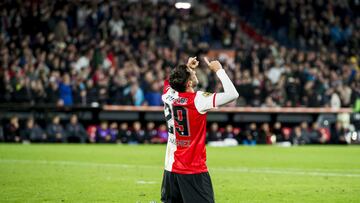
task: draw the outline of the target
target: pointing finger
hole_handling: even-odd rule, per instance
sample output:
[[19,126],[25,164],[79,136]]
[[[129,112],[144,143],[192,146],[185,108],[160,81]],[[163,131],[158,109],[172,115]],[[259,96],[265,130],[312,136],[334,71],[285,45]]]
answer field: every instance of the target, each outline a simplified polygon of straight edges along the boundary
[[204,60],[207,65],[210,66],[210,63],[208,59],[206,58],[208,57],[204,57]]

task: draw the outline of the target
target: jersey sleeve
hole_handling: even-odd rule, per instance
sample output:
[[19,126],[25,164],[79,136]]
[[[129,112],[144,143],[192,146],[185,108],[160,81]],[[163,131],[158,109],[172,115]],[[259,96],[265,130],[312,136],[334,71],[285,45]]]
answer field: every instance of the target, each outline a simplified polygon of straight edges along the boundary
[[208,111],[216,107],[215,105],[216,93],[211,93],[207,92],[197,91],[194,101],[195,106],[197,110],[200,114],[204,114]]
[[164,80],[163,93],[164,95],[170,88],[169,80]]

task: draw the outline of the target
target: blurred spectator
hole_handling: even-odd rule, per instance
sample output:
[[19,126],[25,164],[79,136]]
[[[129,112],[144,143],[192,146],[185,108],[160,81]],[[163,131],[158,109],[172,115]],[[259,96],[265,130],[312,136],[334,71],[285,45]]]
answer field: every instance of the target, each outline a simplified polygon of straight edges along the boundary
[[175,45],[179,45],[180,43],[181,36],[181,32],[179,24],[177,20],[174,20],[172,24],[169,27],[168,37],[170,38],[171,42]]
[[153,139],[157,136],[158,132],[155,128],[155,123],[153,122],[149,122],[146,124],[145,137],[145,142],[148,143],[152,142],[152,138]]
[[4,134],[3,127],[0,123],[0,142],[3,142],[5,138],[4,139]]
[[107,121],[102,121],[100,125],[101,126],[98,126],[96,134],[96,139],[98,143],[111,143],[112,141],[112,135],[110,134],[110,130]]
[[220,131],[219,132],[219,128],[218,123],[214,123],[216,122],[212,123],[210,127],[210,131],[208,132],[207,139],[208,142],[219,141],[223,140],[222,139],[222,135]]
[[348,144],[345,137],[347,132],[340,121],[337,121],[331,131],[331,135],[330,142],[333,144]]
[[233,126],[229,124],[227,126],[226,124],[225,130],[222,135],[222,140],[224,140],[228,138],[234,139],[235,137],[235,136],[233,132]]
[[268,96],[267,98],[266,96],[265,103],[261,106],[264,107],[277,107],[277,104],[273,101],[272,97]]
[[29,78],[20,78],[16,84],[12,95],[13,101],[19,103],[31,103],[31,94],[29,84],[30,81]]
[[129,143],[130,144],[143,144],[145,141],[145,133],[143,129],[142,131],[141,124],[141,123],[137,121],[133,123],[133,127],[130,138]]
[[124,25],[124,23],[120,16],[118,12],[114,12],[114,16],[113,17],[109,22],[110,32],[112,36],[117,38],[118,37],[122,37],[124,33],[123,29]]
[[306,144],[308,144],[312,141],[310,140],[311,134],[310,129],[307,122],[304,121],[300,123],[301,133],[302,137],[305,141]]
[[65,131],[63,127],[60,122],[60,117],[58,116],[54,116],[51,123],[47,126],[46,131],[48,141],[53,142],[64,142],[66,137]]
[[244,132],[242,141],[244,145],[255,145],[257,140],[259,136],[259,131],[258,131],[256,123],[251,123],[248,127]]
[[88,135],[84,128],[82,124],[78,122],[78,116],[74,114],[70,117],[70,124],[69,122],[66,126],[66,132],[67,142],[76,142],[85,143],[88,137]]
[[272,134],[270,130],[270,127],[268,123],[263,123],[261,127],[261,130],[260,130],[257,142],[259,144],[272,144],[272,139],[271,141]]
[[294,145],[301,145],[308,144],[309,142],[308,137],[305,137],[307,136],[303,134],[306,132],[306,131],[299,126],[296,126],[293,130],[290,136],[291,143]]
[[98,88],[99,87],[95,86],[94,85],[93,79],[92,81],[91,79],[86,82],[86,103],[89,104],[97,103],[98,101]]
[[124,97],[125,99],[124,104],[128,105],[132,105],[139,106],[143,104],[144,100],[144,95],[142,90],[138,85],[136,82],[132,84],[131,85],[131,86],[124,89],[124,93],[123,91]]
[[[128,1],[124,2],[110,1],[101,1],[94,4],[87,2],[76,3],[71,1],[66,2],[45,0],[36,2],[31,5],[47,12],[43,14],[19,2],[7,1],[2,4],[8,15],[3,16],[4,22],[9,22],[13,19],[18,19],[17,23],[10,23],[2,28],[0,39],[0,101],[32,104],[45,103],[61,105],[88,104],[148,105],[153,106],[161,105],[161,96],[162,83],[169,70],[177,64],[185,62],[188,56],[201,55],[214,48],[229,48],[234,51],[234,59],[223,57],[221,61],[241,94],[239,100],[231,105],[276,107],[277,106],[343,107],[354,106],[360,97],[358,93],[360,77],[359,64],[359,19],[353,3],[344,3],[334,2],[327,7],[325,2],[286,2],[278,0],[270,1],[252,1],[246,8],[252,9],[238,14],[246,14],[246,19],[259,18],[256,25],[268,31],[265,35],[278,36],[270,42],[255,40],[242,28],[243,18],[229,14],[229,8],[225,7],[217,12],[209,12],[211,8],[202,5],[202,12],[196,12],[197,4],[187,12],[176,12],[172,3],[166,2]],[[218,91],[219,83],[212,73],[199,67],[198,71],[199,89],[214,92]],[[133,18],[133,13],[141,11],[144,18]],[[30,24],[25,16],[34,16]],[[316,10],[325,11],[317,16]]]
[[160,89],[160,86],[158,82],[153,82],[151,85],[150,91],[146,93],[145,94],[145,99],[147,102],[149,106],[161,106],[162,104]]
[[276,122],[274,125],[273,130],[273,136],[274,134],[276,138],[276,142],[280,142],[289,141],[285,136],[283,132],[281,123],[280,122]]
[[319,128],[319,124],[316,122],[315,121],[312,125],[312,129],[311,127],[309,135],[309,140],[311,144],[320,144],[325,142],[325,141],[321,133]]
[[70,76],[67,74],[66,73],[63,77],[63,81],[64,82],[60,83],[59,89],[60,97],[62,100],[64,105],[67,106],[71,105],[73,104],[73,100],[72,89],[70,82]]
[[125,121],[124,123],[121,123],[119,133],[119,135],[121,143],[128,143],[130,139],[132,133],[131,132],[128,127],[128,125]]
[[89,141],[90,143],[94,143],[96,142],[97,134],[97,129],[96,125],[89,125],[87,128],[86,133],[87,131]]
[[34,118],[30,117],[26,122],[25,130],[24,128],[21,133],[22,141],[29,142],[42,142],[46,141],[47,136],[46,135],[42,128],[35,122]]
[[10,122],[7,125],[5,131],[5,141],[8,142],[20,142],[21,140],[20,131],[19,118],[17,116],[13,116],[10,118]]
[[[277,0],[269,1],[262,0],[258,1],[252,1],[250,9],[246,12],[256,13],[251,20],[265,33],[275,37],[275,39],[284,44],[295,46],[301,48],[320,50],[325,47],[330,50],[334,49],[338,49],[343,52],[355,54],[359,52],[359,27],[358,23],[359,18],[358,11],[358,4],[353,1],[332,1],[331,3],[326,1],[285,1]],[[244,11],[238,14],[243,15]]]
[[161,124],[158,129],[157,134],[151,141],[153,143],[162,144],[166,144],[168,140],[168,132],[165,124]]
[[112,122],[110,125],[109,131],[111,136],[111,142],[116,142],[117,139],[118,141],[119,135],[119,131],[118,124],[116,122]]
[[60,100],[60,93],[58,83],[54,81],[50,81],[50,83],[48,87],[46,89],[46,102],[52,104],[59,104]]
[[[220,147],[233,146],[237,146],[239,142],[238,140],[240,136],[239,135],[240,132],[238,128],[235,128],[231,125],[230,124],[226,125],[225,129],[224,129],[223,133],[221,133],[222,129],[220,131],[217,123],[212,123],[210,130],[208,133],[207,137],[208,139],[208,144],[209,146]],[[209,139],[210,137],[211,139],[211,140]]]

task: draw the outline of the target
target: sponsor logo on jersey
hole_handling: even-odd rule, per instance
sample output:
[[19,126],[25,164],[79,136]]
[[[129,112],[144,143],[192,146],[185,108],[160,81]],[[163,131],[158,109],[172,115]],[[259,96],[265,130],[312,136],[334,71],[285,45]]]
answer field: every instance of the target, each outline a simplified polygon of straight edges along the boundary
[[201,94],[205,97],[211,96],[213,93],[208,92],[204,92]]

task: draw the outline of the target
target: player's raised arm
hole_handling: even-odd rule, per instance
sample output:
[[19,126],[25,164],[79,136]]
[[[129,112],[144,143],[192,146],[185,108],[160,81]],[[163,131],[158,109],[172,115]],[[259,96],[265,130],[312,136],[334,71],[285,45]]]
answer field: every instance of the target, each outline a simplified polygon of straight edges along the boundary
[[209,110],[213,108],[221,106],[233,101],[239,97],[239,95],[235,87],[223,68],[219,61],[213,61],[209,62],[207,58],[205,56],[204,60],[211,70],[216,73],[217,76],[220,80],[223,86],[224,92],[211,94],[212,93],[203,93],[197,96],[195,103],[197,108],[200,113],[204,113]]
[[219,61],[211,61],[210,63],[206,57],[204,59],[207,64],[211,70],[215,72],[217,76],[220,80],[222,84],[224,91],[223,93],[216,93],[215,104],[214,104],[217,108],[217,106],[221,106],[228,103],[233,101],[239,97],[239,93],[237,91],[235,87],[223,68]]

